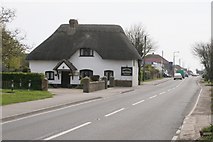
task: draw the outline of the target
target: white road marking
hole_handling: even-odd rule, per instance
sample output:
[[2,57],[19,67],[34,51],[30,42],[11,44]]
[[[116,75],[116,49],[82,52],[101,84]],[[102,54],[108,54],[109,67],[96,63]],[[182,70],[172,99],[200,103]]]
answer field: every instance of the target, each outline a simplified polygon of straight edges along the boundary
[[201,96],[202,88],[201,89],[199,93],[199,95],[193,108],[189,114],[188,113],[187,117],[191,115],[195,109],[198,103],[200,96]]
[[178,129],[176,132],[176,134],[180,134],[181,131]]
[[93,122],[87,122],[83,124],[75,127],[71,129],[65,131],[52,136],[44,139],[45,140],[51,140],[55,138],[63,135],[73,131],[80,128],[88,125],[92,123]]
[[77,106],[84,104],[85,104],[99,100],[100,99],[95,99],[97,100],[93,100],[89,101],[76,104],[61,108],[57,109],[44,112],[32,115],[28,116],[13,120],[3,122],[2,124],[1,122],[2,125],[5,124],[17,121],[29,118],[42,115],[45,114],[47,114],[53,112],[58,111],[69,108]]
[[151,99],[157,97],[157,95],[155,95],[153,96],[148,98]]
[[173,89],[169,89],[167,90],[168,92],[172,90]]
[[161,92],[159,95],[165,94],[167,92]]
[[105,115],[105,117],[107,117],[117,113],[125,109],[126,108],[122,108],[120,109],[115,111]]
[[146,100],[142,100],[138,102],[137,102],[131,105],[133,105],[133,106],[141,103],[145,101]]
[[173,141],[177,140],[178,136],[174,136],[172,139],[172,141]]

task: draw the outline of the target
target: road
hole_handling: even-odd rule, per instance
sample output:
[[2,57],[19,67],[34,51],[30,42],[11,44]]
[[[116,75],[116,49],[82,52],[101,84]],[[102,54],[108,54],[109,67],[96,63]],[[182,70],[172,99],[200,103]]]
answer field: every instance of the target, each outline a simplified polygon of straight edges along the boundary
[[82,103],[35,115],[16,120],[2,123],[2,128],[3,140],[172,140],[180,126],[182,125],[184,117],[189,114],[193,107],[199,94],[200,88],[196,82],[200,79],[197,77],[190,77],[183,80],[170,80],[158,85],[142,85],[133,91],[118,95],[113,96],[106,98]]

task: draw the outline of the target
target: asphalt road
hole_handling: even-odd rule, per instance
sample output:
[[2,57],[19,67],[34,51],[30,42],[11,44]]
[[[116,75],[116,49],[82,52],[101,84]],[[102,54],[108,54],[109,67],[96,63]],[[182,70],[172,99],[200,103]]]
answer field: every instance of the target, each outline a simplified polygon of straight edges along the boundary
[[195,77],[190,77],[183,80],[170,80],[158,85],[143,85],[134,91],[98,100],[96,100],[59,109],[32,116],[26,118],[4,123],[2,125],[2,130],[3,140],[171,140],[183,122],[184,118],[192,109],[199,93],[200,88],[196,82],[199,78]]

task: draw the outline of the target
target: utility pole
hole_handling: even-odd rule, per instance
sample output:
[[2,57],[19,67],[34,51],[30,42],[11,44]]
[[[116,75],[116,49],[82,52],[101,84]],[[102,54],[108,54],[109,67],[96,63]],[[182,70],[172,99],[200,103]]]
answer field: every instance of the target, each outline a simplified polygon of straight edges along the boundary
[[173,76],[174,78],[175,70],[175,53],[179,53],[179,51],[174,51],[173,54]]
[[162,55],[161,62],[162,74],[162,78],[163,76],[163,51],[162,49]]
[[146,49],[146,35],[144,38],[145,44],[144,48],[143,61],[143,81],[145,81],[145,63]]

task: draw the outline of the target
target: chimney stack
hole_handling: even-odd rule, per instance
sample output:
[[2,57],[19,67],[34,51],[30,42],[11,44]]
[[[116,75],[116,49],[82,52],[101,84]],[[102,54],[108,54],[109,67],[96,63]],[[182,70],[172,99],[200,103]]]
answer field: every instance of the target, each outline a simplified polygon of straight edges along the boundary
[[78,25],[78,21],[75,19],[70,19],[69,22],[71,28],[76,28]]

